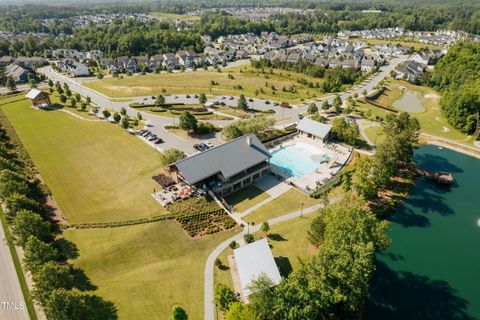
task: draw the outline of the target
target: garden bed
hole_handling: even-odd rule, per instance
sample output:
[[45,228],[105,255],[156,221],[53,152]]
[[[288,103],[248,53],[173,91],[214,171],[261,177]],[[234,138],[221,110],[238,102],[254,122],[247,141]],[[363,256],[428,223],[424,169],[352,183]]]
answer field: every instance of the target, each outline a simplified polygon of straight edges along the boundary
[[168,206],[167,210],[176,216],[176,220],[187,233],[190,237],[197,238],[205,235],[212,234],[233,228],[236,224],[234,220],[230,217],[210,198],[198,197],[192,198],[176,202]]

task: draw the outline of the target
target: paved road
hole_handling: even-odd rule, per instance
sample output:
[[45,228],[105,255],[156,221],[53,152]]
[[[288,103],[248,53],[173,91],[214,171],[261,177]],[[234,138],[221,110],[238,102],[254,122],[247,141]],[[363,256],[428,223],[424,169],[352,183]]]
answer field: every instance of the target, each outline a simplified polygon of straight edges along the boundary
[[0,319],[11,320],[28,320],[29,318],[25,302],[13,262],[5,237],[3,226],[0,221],[0,302]]
[[[220,244],[212,251],[207,259],[204,272],[204,320],[214,320],[215,313],[214,296],[214,263],[219,254],[225,250],[232,241],[240,242],[243,238],[244,234],[248,232],[253,233],[260,230],[261,224],[257,224],[248,228],[244,228],[243,231],[226,240]],[[323,204],[319,204],[314,206],[287,214],[268,220],[269,226],[298,217],[312,213],[321,208],[323,208]]]

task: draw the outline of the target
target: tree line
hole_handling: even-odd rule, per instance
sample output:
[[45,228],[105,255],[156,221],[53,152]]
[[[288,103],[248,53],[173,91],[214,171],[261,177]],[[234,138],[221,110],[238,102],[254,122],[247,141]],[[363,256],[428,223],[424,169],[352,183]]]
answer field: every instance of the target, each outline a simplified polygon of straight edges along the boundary
[[449,123],[459,130],[466,133],[473,133],[477,127],[478,116],[480,112],[480,43],[466,42],[454,45],[445,56],[438,61],[432,74],[429,82],[431,86],[442,92],[442,97],[440,103],[443,112]]
[[117,313],[114,304],[104,300],[98,296],[84,293],[81,291],[91,290],[95,287],[89,282],[82,270],[70,265],[67,260],[74,256],[75,249],[73,245],[61,237],[57,226],[52,221],[50,208],[45,204],[48,190],[36,177],[37,172],[15,131],[4,114],[0,111],[0,196],[6,208],[5,213],[7,222],[12,232],[15,242],[24,249],[24,267],[31,272],[34,281],[33,298],[44,308],[47,318],[55,320],[68,319],[117,319]]

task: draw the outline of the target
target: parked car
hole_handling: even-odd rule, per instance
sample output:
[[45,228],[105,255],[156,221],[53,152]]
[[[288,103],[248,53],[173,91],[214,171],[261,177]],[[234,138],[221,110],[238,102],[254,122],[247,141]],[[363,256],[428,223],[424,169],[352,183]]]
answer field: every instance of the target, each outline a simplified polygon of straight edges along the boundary
[[156,142],[155,140],[155,144],[160,144],[164,142],[163,139],[159,138],[158,138]]
[[274,106],[278,106],[280,104],[278,102],[274,102],[273,104]]
[[249,102],[253,102],[254,100],[251,98],[248,99]]
[[222,96],[221,99],[224,100],[225,98],[225,96]]
[[158,136],[154,135],[148,139],[150,140],[148,141],[153,141],[157,139],[157,137]]
[[265,103],[267,105],[271,104],[270,103],[270,101],[266,100]]
[[187,98],[191,98],[191,96],[187,94],[186,97]]
[[210,148],[213,148],[214,146],[212,142],[209,141],[204,144]]
[[195,93],[194,98],[197,98],[200,97],[196,94]]
[[232,96],[228,98],[230,99],[228,100],[233,100],[235,98]]

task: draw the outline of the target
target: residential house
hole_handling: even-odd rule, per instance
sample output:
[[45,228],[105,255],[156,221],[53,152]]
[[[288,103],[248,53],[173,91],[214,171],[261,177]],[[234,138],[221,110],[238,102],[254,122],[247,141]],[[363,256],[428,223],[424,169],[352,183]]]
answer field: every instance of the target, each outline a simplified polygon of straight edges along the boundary
[[16,82],[19,83],[27,83],[29,79],[29,76],[33,76],[33,73],[29,70],[26,69],[14,62],[7,66],[5,72],[6,77],[11,78]]
[[63,72],[67,74],[72,77],[86,76],[90,75],[90,73],[88,67],[82,63],[76,61],[71,59],[64,59],[57,63],[58,68]]

